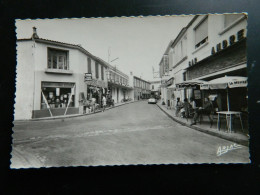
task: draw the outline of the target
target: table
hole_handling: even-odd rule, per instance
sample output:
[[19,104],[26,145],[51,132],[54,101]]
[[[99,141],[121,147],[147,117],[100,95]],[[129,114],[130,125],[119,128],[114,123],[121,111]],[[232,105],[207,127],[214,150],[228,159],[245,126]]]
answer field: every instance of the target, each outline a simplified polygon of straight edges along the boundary
[[229,132],[231,133],[232,131],[232,115],[239,115],[240,120],[242,129],[243,131],[243,125],[241,116],[241,112],[235,111],[219,111],[221,112],[217,112],[218,116],[218,123],[217,121],[218,130],[220,130],[220,115],[223,114],[221,115],[226,115],[226,119],[228,131]]

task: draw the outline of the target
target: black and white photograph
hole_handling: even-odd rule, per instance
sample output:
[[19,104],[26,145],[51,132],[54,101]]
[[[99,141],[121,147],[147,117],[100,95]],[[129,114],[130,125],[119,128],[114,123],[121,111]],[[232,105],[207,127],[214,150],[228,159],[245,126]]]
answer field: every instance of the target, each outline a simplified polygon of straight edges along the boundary
[[59,167],[133,165],[199,164],[250,164],[248,112],[247,34],[248,13],[223,13],[215,14],[147,16],[88,18],[40,19],[16,19],[16,85],[12,141],[11,164],[12,169],[28,168]]

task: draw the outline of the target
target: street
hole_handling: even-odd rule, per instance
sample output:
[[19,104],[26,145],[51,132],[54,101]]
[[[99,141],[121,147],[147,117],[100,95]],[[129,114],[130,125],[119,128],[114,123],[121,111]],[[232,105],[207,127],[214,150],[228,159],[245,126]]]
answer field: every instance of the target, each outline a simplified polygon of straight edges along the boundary
[[173,164],[183,163],[187,164],[194,163],[249,163],[249,151],[248,147],[243,146],[229,150],[221,155],[217,155],[217,152],[220,147],[229,147],[235,143],[197,131],[181,125],[175,122],[162,112],[157,105],[151,104],[147,104],[147,101],[139,101],[101,112],[95,114],[72,118],[36,121],[15,121],[14,126],[12,160],[11,168],[48,167],[73,166],[123,165],[134,164]]

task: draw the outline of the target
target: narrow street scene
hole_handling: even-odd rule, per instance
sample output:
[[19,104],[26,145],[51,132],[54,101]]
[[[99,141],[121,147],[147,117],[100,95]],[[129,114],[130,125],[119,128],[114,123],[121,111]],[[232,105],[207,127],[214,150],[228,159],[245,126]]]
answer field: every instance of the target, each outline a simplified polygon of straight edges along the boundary
[[219,147],[229,147],[235,143],[213,136],[193,130],[177,123],[172,120],[155,105],[149,104],[145,101],[139,101],[92,115],[59,120],[50,120],[26,122],[19,122],[15,123],[15,129],[13,151],[12,168],[27,167],[41,167],[78,166],[99,165],[154,164],[185,163],[228,163],[231,161],[235,163],[247,163],[249,156],[248,146],[241,146],[222,155],[217,154]]
[[215,14],[176,16],[161,16],[113,18],[104,18],[16,20],[17,36],[17,69],[12,152],[10,168],[117,165],[158,164],[229,163],[250,163],[248,114],[247,67],[246,45],[247,35],[247,14],[243,13],[231,14]]

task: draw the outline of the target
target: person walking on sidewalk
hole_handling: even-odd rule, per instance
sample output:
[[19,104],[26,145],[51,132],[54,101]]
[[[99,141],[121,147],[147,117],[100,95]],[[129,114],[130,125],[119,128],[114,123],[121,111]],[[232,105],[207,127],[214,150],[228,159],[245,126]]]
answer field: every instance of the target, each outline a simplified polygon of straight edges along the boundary
[[190,98],[190,103],[192,107],[192,109],[194,113],[193,122],[189,125],[196,125],[197,120],[199,117],[199,109],[196,105],[195,99],[193,98],[194,97]]
[[177,98],[176,107],[175,116],[177,117],[182,107],[183,107],[183,103],[181,102],[179,97]]
[[213,124],[213,120],[212,115],[214,112],[214,107],[212,102],[207,98],[205,98],[204,107],[200,112],[200,114],[204,114],[204,115],[208,116],[208,117],[210,121],[210,126],[211,128]]
[[191,105],[189,103],[187,98],[185,98],[184,101],[183,105],[182,103],[182,108],[180,109],[181,117],[183,118],[185,118],[183,117],[188,118],[189,114],[190,107]]
[[106,99],[105,94],[102,99],[103,110],[101,111],[104,112],[105,111],[106,103],[107,100]]

